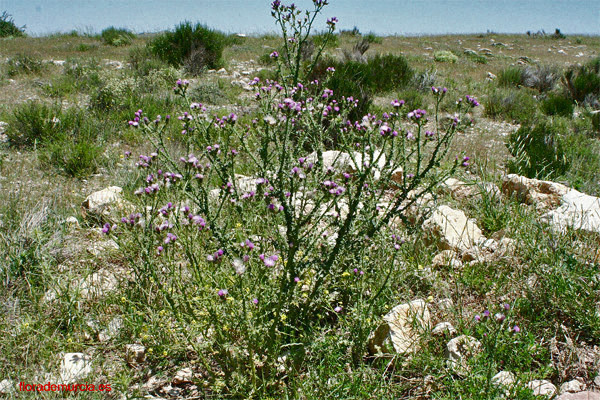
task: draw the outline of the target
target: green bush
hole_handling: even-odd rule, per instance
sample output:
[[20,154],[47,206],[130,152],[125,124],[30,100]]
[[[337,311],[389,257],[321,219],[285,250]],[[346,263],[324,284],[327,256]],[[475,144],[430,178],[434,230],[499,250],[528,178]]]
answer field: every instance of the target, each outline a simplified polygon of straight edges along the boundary
[[562,96],[558,95],[552,95],[542,101],[541,105],[541,109],[545,114],[550,116],[554,115],[566,117],[572,117],[573,112],[574,108],[572,101]]
[[122,46],[131,44],[132,40],[135,38],[135,34],[128,30],[124,28],[116,28],[111,26],[111,27],[104,29],[101,33],[101,37],[103,41],[106,45],[117,46]]
[[225,47],[228,43],[228,39],[226,35],[200,24],[193,25],[189,22],[184,22],[177,26],[174,31],[164,33],[153,40],[149,45],[151,52],[162,60],[175,67],[179,67],[184,66],[192,72],[199,72],[205,68],[210,68],[214,69],[222,66],[222,54]]
[[583,102],[591,104],[600,100],[600,57],[597,57],[586,64],[582,66],[574,66],[569,68],[565,73],[562,79],[562,82],[568,92],[571,99],[578,102]]
[[494,90],[484,99],[484,115],[493,118],[502,118],[506,120],[521,123],[527,122],[535,117],[537,110],[537,103],[532,94],[526,90],[518,90],[512,89],[510,90]]
[[20,37],[25,36],[25,26],[19,27],[15,24],[13,19],[11,15],[4,11],[0,16],[0,38],[7,37]]
[[552,119],[542,118],[534,123],[525,125],[509,136],[507,147],[514,158],[508,164],[508,168],[511,173],[517,173],[532,178],[555,178],[564,174],[569,169],[569,161],[566,156],[565,139],[569,131],[568,123],[564,120],[559,118]]

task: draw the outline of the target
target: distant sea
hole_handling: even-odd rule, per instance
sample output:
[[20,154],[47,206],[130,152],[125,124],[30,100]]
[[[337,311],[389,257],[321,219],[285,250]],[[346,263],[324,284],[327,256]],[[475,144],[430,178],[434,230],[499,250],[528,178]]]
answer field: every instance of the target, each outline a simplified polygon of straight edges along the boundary
[[[325,17],[336,16],[340,19],[339,29],[351,29],[356,26],[362,32],[371,32],[383,35],[423,35],[432,34],[483,33],[490,31],[498,33],[521,33],[544,30],[552,34],[557,27],[565,34],[600,34],[600,0],[330,0],[322,22],[317,28],[324,29]],[[138,33],[166,30],[185,20],[202,22],[213,28],[232,33],[256,34],[278,32],[270,13],[270,0],[45,0],[0,0],[0,11],[6,11],[11,14],[18,25],[26,25],[27,34],[38,35],[76,30],[83,33],[96,33],[109,26],[126,27]],[[311,0],[296,0],[296,4],[304,8],[311,4]]]

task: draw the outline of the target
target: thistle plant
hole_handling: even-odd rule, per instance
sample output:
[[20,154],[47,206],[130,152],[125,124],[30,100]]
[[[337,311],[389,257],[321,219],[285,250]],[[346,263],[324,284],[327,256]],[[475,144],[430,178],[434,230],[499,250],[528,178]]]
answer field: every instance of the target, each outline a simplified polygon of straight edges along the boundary
[[[235,114],[211,117],[206,108],[188,97],[189,81],[178,80],[173,90],[183,98],[188,107],[176,116],[147,116],[140,109],[129,123],[133,129],[143,130],[155,152],[139,156],[136,164],[140,169],[139,210],[123,218],[120,225],[104,227],[126,250],[137,277],[137,285],[149,306],[169,309],[175,325],[189,339],[208,375],[225,380],[230,388],[244,381],[252,392],[265,389],[265,383],[300,370],[311,342],[323,327],[333,326],[345,317],[357,327],[352,350],[356,359],[362,358],[370,326],[365,316],[375,313],[374,304],[388,284],[402,240],[397,220],[405,218],[407,209],[468,160],[461,156],[445,164],[453,135],[461,126],[461,114],[478,103],[472,97],[458,104],[460,114],[444,127],[438,118],[429,119],[426,110],[403,110],[404,101],[394,100],[389,111],[380,116],[368,114],[358,121],[348,120],[348,114],[358,103],[353,97],[337,97],[325,82],[299,82],[302,66],[298,55],[313,23],[327,2],[314,0],[314,12],[305,13],[274,0],[272,13],[282,28],[286,57],[276,55],[280,81],[253,81],[259,110],[256,115],[241,118]],[[391,249],[382,266],[369,262],[368,256],[383,245]],[[175,146],[165,138],[172,123],[180,126],[179,145]],[[432,88],[436,109],[448,91],[444,88]],[[325,144],[333,134],[337,136],[336,149],[325,151]],[[330,18],[328,35],[332,35],[336,19]]]

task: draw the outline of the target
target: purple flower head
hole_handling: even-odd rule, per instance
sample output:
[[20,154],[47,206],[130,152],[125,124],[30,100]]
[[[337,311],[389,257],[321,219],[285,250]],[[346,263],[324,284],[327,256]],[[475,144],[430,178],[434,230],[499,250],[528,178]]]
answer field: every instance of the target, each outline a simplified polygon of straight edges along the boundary
[[270,55],[271,58],[276,59],[279,57],[279,53],[277,51],[273,51]]
[[485,310],[483,313],[483,315],[485,318],[489,318],[490,316],[490,312],[489,310]]
[[510,310],[510,305],[507,303],[506,302],[503,306],[506,311]]
[[224,298],[228,295],[228,290],[226,289],[219,289],[217,293],[219,297]]
[[474,319],[475,319],[476,322],[479,322],[481,319],[480,315],[475,315]]
[[275,264],[279,257],[276,255],[272,255],[267,258],[263,257],[265,256],[263,254],[261,259],[265,265],[266,266],[271,267],[275,266]]
[[300,278],[299,277],[295,277],[294,280],[295,283],[299,283],[300,282]]
[[167,233],[167,236],[164,241],[165,244],[168,244],[172,242],[175,242],[178,238],[177,236],[171,233]]
[[332,17],[327,20],[327,24],[331,27],[334,28],[335,26],[339,21],[337,17]]
[[504,314],[500,313],[496,313],[494,317],[495,317],[496,321],[500,323],[504,321],[506,317],[505,316]]
[[396,100],[398,99],[391,101],[391,105],[396,108],[400,108],[401,107],[405,104],[404,100]]
[[334,310],[336,313],[340,313],[342,311],[342,307],[338,306],[334,308]]
[[252,301],[256,306],[258,303],[259,302],[257,298],[254,298]]
[[521,330],[518,325],[515,325],[512,329],[513,332],[515,333],[519,333]]

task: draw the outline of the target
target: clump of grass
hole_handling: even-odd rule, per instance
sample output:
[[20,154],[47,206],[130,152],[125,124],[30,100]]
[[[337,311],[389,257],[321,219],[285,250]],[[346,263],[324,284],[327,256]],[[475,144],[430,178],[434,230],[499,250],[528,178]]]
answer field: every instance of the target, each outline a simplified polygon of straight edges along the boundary
[[112,46],[123,46],[131,44],[134,38],[135,38],[135,34],[129,30],[124,28],[117,28],[112,26],[103,30],[100,35],[104,43],[104,44]]
[[553,94],[548,97],[541,102],[541,109],[544,114],[551,116],[556,115],[570,118],[573,114],[574,107],[571,100],[560,95]]
[[154,39],[149,45],[151,52],[162,60],[175,67],[179,67],[184,66],[192,72],[199,72],[205,68],[210,68],[214,69],[222,66],[222,54],[225,47],[228,43],[227,36],[220,32],[211,29],[201,24],[194,25],[189,22],[184,22],[177,26],[174,31],[167,32]]
[[494,118],[502,118],[509,121],[513,121],[521,123],[527,122],[535,117],[538,109],[536,101],[528,90],[505,89],[503,90],[494,90],[484,99],[484,114],[489,117]]
[[508,87],[518,87],[522,85],[523,80],[522,76],[523,74],[523,69],[516,67],[509,67],[502,70],[498,75],[497,82],[499,86]]
[[558,81],[559,75],[557,68],[553,66],[545,65],[533,67],[529,66],[524,68],[515,67],[511,66],[504,69],[498,74],[498,85],[506,87],[518,87],[522,86],[530,88],[536,89],[540,92],[544,92],[552,90]]
[[5,11],[4,10],[0,16],[0,38],[11,37],[21,37],[25,36],[25,26],[19,27],[16,25],[12,16]]
[[569,167],[564,140],[568,133],[568,124],[560,118],[551,119],[541,118],[533,123],[525,125],[509,136],[507,146],[514,159],[507,164],[510,172],[533,178],[555,178],[565,173]]
[[453,53],[451,51],[441,50],[442,51],[438,51],[434,52],[434,59],[436,62],[440,62],[455,63],[458,61],[458,56],[457,56]]
[[97,143],[103,129],[93,118],[79,110],[73,109],[62,110],[59,106],[52,106],[37,102],[29,102],[17,107],[13,114],[7,134],[11,145],[16,147],[28,149],[35,148],[40,149],[39,158],[43,165],[56,167],[62,172],[73,177],[82,177],[87,176],[95,172],[97,168],[97,161],[102,152],[101,147]]

